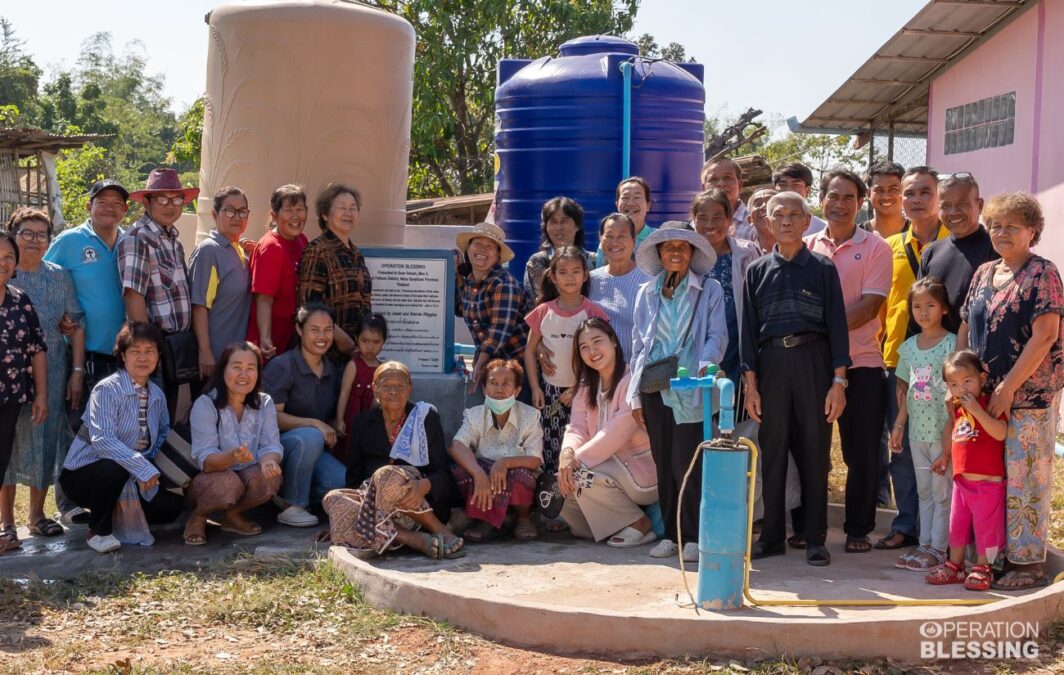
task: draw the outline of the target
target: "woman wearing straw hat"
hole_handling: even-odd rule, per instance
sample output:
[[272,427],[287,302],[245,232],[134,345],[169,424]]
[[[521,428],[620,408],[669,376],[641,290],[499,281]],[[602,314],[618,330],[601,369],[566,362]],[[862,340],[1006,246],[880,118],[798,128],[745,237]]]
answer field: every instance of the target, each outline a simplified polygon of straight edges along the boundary
[[[697,561],[698,518],[701,489],[701,469],[696,466],[688,482],[683,505],[679,505],[679,488],[698,445],[703,440],[701,395],[698,390],[675,392],[668,389],[667,378],[676,374],[663,371],[684,366],[690,374],[702,373],[710,363],[720,364],[728,341],[723,292],[719,283],[709,277],[717,256],[708,241],[683,223],[669,222],[646,238],[636,252],[636,265],[654,278],[642,286],[636,298],[632,358],[632,385],[628,394],[634,417],[648,432],[652,454],[657,468],[659,499],[665,523],[665,537],[649,552],[652,557],[666,558],[677,554],[677,534],[685,541],[683,556],[686,561]],[[682,513],[679,533],[677,527],[677,510]],[[675,363],[668,363],[671,355],[678,357]]]
[[467,259],[469,271],[458,278],[458,311],[463,316],[475,343],[476,351],[470,382],[479,383],[484,365],[495,358],[521,360],[528,335],[528,327],[523,318],[527,312],[521,287],[516,279],[501,266],[514,258],[514,252],[505,242],[502,228],[492,223],[479,223],[471,231],[460,233],[457,238],[457,246]]

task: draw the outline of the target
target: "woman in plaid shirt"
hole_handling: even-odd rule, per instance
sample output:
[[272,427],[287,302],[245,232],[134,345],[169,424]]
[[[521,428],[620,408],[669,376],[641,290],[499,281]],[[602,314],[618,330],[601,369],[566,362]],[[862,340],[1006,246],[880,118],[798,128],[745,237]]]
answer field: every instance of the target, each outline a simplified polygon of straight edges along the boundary
[[528,335],[528,327],[523,318],[527,312],[524,295],[517,280],[501,266],[514,257],[514,252],[505,244],[503,230],[495,224],[479,223],[472,231],[458,234],[457,246],[467,258],[469,271],[459,278],[459,301],[458,310],[464,318],[476,345],[476,355],[470,381],[475,383],[479,382],[486,362],[496,358],[521,360]]

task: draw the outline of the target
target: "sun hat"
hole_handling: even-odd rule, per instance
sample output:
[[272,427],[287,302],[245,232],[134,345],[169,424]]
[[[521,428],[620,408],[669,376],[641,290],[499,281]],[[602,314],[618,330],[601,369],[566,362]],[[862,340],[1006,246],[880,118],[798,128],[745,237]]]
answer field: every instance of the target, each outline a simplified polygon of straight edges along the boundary
[[129,194],[129,198],[140,203],[144,203],[144,197],[149,194],[160,192],[181,192],[186,202],[195,199],[199,194],[199,188],[187,188],[182,186],[176,170],[172,168],[156,168],[150,172],[144,189],[135,191]]
[[472,231],[462,232],[457,237],[457,247],[463,252],[467,252],[470,243],[473,239],[481,237],[490,239],[500,247],[500,263],[507,263],[515,257],[514,251],[505,243],[505,237],[504,232],[501,227],[495,224],[486,222],[475,225]]
[[635,254],[636,265],[643,271],[652,276],[656,276],[664,270],[657,247],[667,241],[685,241],[692,245],[695,250],[689,267],[695,274],[702,276],[709,273],[715,264],[716,255],[712,247],[704,237],[691,229],[688,223],[681,221],[669,221],[651,233],[640,245]]

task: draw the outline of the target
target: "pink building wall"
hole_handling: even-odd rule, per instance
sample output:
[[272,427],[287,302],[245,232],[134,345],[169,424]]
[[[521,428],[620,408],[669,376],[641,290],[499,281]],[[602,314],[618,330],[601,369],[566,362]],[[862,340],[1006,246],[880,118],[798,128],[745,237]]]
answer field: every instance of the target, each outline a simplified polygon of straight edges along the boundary
[[[1046,233],[1037,250],[1064,270],[1064,2],[1042,0],[1019,17],[931,83],[927,162],[942,172],[968,171],[977,177],[984,197],[1008,190],[1022,190],[1035,193],[1042,202],[1047,222]],[[1015,133],[1012,145],[945,155],[945,109],[1011,92],[1016,91]]]

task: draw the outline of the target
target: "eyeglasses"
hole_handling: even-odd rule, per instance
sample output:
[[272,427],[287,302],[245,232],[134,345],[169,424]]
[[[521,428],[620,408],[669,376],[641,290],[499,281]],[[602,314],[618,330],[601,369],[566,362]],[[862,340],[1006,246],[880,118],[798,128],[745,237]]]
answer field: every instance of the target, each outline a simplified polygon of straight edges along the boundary
[[224,207],[220,212],[228,218],[233,218],[239,216],[240,219],[247,219],[250,213],[249,209],[235,209],[231,207]]
[[46,232],[34,232],[27,230],[20,230],[17,235],[23,240],[27,242],[34,242],[47,243],[51,236]]
[[184,196],[169,197],[159,196],[150,196],[149,199],[161,206],[171,205],[177,206],[181,206],[184,204],[185,200]]

